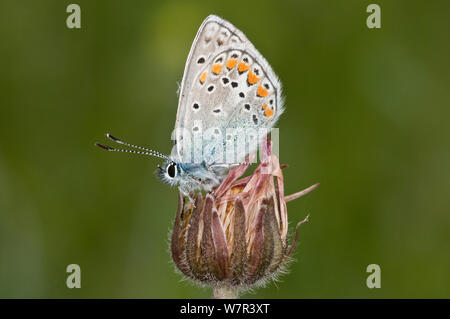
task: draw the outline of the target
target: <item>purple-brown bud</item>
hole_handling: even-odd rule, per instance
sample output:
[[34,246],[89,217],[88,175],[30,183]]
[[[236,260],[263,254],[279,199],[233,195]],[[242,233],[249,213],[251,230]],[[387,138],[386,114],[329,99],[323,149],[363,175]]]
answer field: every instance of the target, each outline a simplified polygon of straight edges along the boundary
[[291,244],[287,244],[288,225],[286,203],[307,193],[315,188],[316,184],[302,191],[289,196],[284,196],[283,174],[277,157],[269,152],[265,159],[261,162],[252,175],[239,179],[249,167],[247,163],[232,169],[219,187],[204,197],[199,193],[195,199],[195,206],[179,193],[179,202],[171,239],[171,250],[174,263],[183,274],[192,280],[215,287],[224,287],[247,288],[260,284],[273,277],[283,267],[295,248],[299,227],[307,218],[297,224],[295,234]]

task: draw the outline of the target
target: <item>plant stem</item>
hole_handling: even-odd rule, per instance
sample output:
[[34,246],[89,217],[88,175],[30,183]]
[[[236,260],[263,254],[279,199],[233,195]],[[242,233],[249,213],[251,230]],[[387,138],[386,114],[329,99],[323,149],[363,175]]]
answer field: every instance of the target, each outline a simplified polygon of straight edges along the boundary
[[237,299],[239,296],[239,292],[238,288],[229,286],[215,286],[213,289],[213,294],[212,298],[215,299]]

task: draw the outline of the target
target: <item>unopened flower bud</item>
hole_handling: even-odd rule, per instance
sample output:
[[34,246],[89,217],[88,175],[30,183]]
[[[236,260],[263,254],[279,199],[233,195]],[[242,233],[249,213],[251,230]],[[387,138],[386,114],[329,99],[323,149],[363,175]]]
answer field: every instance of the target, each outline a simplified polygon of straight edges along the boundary
[[259,165],[251,176],[239,179],[248,167],[247,163],[232,169],[219,187],[204,197],[198,193],[194,205],[180,194],[178,208],[171,239],[171,250],[174,263],[183,274],[196,282],[212,286],[216,297],[238,297],[231,292],[249,288],[259,285],[274,277],[283,267],[295,248],[299,227],[307,218],[297,224],[295,235],[291,244],[286,243],[288,227],[286,202],[299,197],[314,189],[318,184],[312,186],[298,193],[284,197],[283,173],[276,155],[270,155]]

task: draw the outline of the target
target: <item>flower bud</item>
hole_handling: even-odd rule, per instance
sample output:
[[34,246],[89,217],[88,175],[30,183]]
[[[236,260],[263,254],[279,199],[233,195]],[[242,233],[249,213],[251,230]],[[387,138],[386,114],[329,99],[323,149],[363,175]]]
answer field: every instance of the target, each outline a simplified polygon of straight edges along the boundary
[[285,197],[282,171],[278,159],[275,155],[268,154],[265,160],[261,162],[252,175],[239,179],[248,168],[248,164],[241,165],[231,170],[219,187],[204,197],[200,193],[196,196],[194,205],[179,194],[179,202],[171,239],[171,252],[174,263],[183,274],[196,282],[219,288],[228,289],[235,288],[241,290],[262,284],[280,272],[294,250],[297,240],[299,226],[308,219],[306,218],[297,224],[295,234],[291,244],[287,243],[288,224],[286,202],[302,196],[315,188],[317,184],[295,194]]

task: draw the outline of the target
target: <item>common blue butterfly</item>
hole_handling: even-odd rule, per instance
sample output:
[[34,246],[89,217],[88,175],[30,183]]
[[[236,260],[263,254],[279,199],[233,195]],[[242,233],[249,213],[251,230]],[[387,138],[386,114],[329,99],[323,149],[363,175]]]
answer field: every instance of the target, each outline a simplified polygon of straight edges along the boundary
[[109,151],[117,151],[156,156],[166,160],[163,166],[159,168],[158,174],[161,180],[173,186],[178,186],[179,190],[192,201],[190,193],[197,190],[210,191],[222,181],[231,167],[243,162],[248,154],[254,152],[263,137],[262,131],[268,132],[274,125],[283,111],[283,105],[280,82],[268,63],[241,31],[228,22],[215,15],[210,15],[203,22],[198,31],[188,56],[181,85],[175,128],[172,138],[175,142],[171,155],[167,156],[155,151],[124,142],[107,133],[107,137],[120,144],[139,149],[140,151],[113,148],[99,143],[95,144]]

